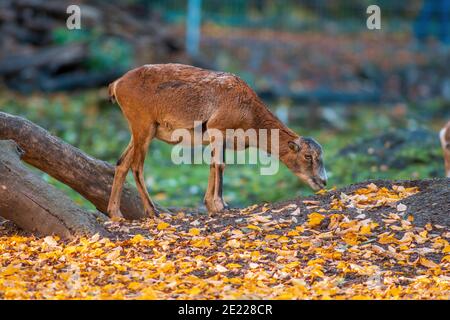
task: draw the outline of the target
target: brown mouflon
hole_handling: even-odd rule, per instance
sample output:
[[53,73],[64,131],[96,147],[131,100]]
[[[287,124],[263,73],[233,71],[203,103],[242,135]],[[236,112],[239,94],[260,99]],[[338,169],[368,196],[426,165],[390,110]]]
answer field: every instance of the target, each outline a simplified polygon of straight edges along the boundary
[[[201,123],[201,130],[207,133],[217,129],[225,134],[225,130],[230,129],[254,130],[266,129],[268,133],[267,141],[270,141],[270,129],[278,129],[279,138],[278,157],[292,172],[316,190],[323,188],[326,184],[327,177],[322,158],[322,148],[315,140],[297,135],[272,114],[255,93],[243,80],[233,74],[206,70],[191,66],[178,64],[157,64],[141,66],[128,72],[109,86],[110,98],[119,104],[131,131],[131,140],[117,163],[108,209],[109,216],[113,218],[121,218],[120,201],[122,189],[128,171],[131,167],[145,210],[149,215],[158,213],[146,190],[143,169],[144,160],[151,140],[156,138],[171,144],[176,144],[180,141],[171,139],[175,129],[186,129],[193,133],[195,123]],[[210,166],[210,171],[207,190],[204,199],[206,207],[210,213],[220,212],[227,207],[222,197],[224,161],[213,161]],[[272,150],[270,143],[263,148],[270,154]],[[262,147],[259,135],[255,147]],[[214,143],[214,139],[210,138],[202,144]],[[250,147],[246,141],[244,148]]]

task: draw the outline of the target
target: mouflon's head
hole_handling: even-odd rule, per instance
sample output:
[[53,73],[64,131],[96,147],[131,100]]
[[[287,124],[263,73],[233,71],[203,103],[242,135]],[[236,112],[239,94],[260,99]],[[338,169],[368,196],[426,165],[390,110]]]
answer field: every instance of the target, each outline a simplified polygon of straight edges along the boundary
[[327,182],[327,174],[323,163],[322,152],[323,154],[322,148],[318,142],[311,138],[305,137],[298,137],[300,138],[288,142],[289,151],[284,155],[282,160],[291,171],[314,190],[319,190],[325,187]]

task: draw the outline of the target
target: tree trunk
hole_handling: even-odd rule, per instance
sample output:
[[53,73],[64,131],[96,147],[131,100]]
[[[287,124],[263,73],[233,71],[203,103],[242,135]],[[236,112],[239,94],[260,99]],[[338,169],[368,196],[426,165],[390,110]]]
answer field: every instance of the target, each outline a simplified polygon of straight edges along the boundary
[[[22,160],[39,169],[72,188],[96,206],[99,211],[106,213],[107,206],[114,175],[114,167],[104,161],[98,160],[87,155],[80,150],[52,135],[44,129],[23,118],[0,112],[0,140],[14,140],[25,153]],[[126,185],[123,191],[121,203],[121,211],[126,219],[138,219],[146,217],[137,190]]]
[[48,184],[38,176],[31,172],[20,160],[23,152],[13,140],[0,140],[0,216],[12,221],[25,230],[42,235],[48,235],[55,234],[63,238],[71,238],[78,235],[86,235],[91,236],[98,233],[102,236],[108,236],[108,231],[98,222],[106,219],[103,215],[89,212],[80,208],[67,196],[59,190]]

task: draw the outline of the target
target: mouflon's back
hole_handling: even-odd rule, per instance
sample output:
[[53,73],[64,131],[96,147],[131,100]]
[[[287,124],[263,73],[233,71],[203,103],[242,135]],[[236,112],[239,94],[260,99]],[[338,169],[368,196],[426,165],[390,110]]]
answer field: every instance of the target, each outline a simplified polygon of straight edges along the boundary
[[243,108],[249,108],[258,98],[256,94],[245,82],[235,75],[229,73],[207,70],[191,66],[179,64],[154,64],[139,67],[128,72],[111,84],[109,89],[111,98],[118,102],[127,118],[133,118],[143,114],[151,115],[152,118],[163,121],[176,121],[176,119],[183,119],[187,121],[205,121],[219,108],[227,108],[230,113],[241,112]]

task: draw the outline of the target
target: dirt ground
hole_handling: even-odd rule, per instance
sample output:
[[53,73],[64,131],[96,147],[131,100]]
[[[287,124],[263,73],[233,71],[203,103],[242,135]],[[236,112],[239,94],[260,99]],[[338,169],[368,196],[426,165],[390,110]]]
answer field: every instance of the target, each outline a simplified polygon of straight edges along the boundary
[[[329,208],[331,199],[337,197],[342,193],[348,194],[371,183],[373,183],[379,187],[384,187],[391,188],[395,185],[407,187],[418,187],[420,192],[400,201],[407,206],[407,213],[412,215],[416,226],[422,227],[429,223],[450,227],[450,179],[446,178],[440,178],[438,179],[410,180],[399,180],[395,181],[379,180],[371,180],[354,184],[328,193],[324,195],[316,195],[312,197],[300,198],[294,200],[297,205],[303,209],[304,214],[302,215],[303,219],[314,209],[309,209],[302,201],[307,200],[315,200],[320,202],[320,207]],[[384,206],[379,208],[363,212],[369,217],[378,222],[382,219],[382,214],[386,214],[392,211],[392,207]],[[353,217],[359,214],[356,209],[347,208],[346,213]],[[274,204],[275,208],[286,203]]]
[[[305,222],[310,214],[319,208],[327,210],[329,214],[333,213],[330,207],[333,199],[338,198],[342,193],[349,194],[372,183],[380,187],[391,188],[396,185],[403,186],[408,188],[415,187],[419,189],[418,193],[399,201],[407,207],[407,213],[414,217],[414,224],[418,227],[423,227],[428,223],[440,225],[450,228],[450,178],[437,178],[435,179],[413,180],[397,180],[393,181],[383,180],[371,180],[350,185],[346,187],[330,191],[325,194],[317,194],[312,196],[300,197],[290,200],[271,204],[267,203],[260,204],[252,207],[250,211],[254,213],[266,210],[268,214],[271,213],[279,219],[290,219],[290,214],[289,210],[277,211],[291,205],[297,205],[300,211],[296,218],[297,222],[289,226],[292,228]],[[190,221],[198,220],[201,224],[210,225],[213,230],[229,226],[238,225],[243,222],[242,215],[242,211],[238,209],[232,209],[224,213],[218,214],[212,218],[208,217],[205,212],[200,212],[189,209],[183,209]],[[381,222],[383,215],[390,214],[397,203],[392,205],[384,206],[377,208],[362,211],[366,216],[377,222]],[[352,219],[362,213],[354,208],[346,208],[345,213]],[[186,220],[186,229],[191,224]],[[314,203],[313,207],[308,204]]]
[[[341,193],[349,194],[372,183],[380,187],[392,188],[395,184],[407,187],[419,187],[418,193],[400,201],[407,206],[407,213],[413,215],[415,226],[422,227],[429,223],[440,225],[450,228],[450,178],[436,178],[435,179],[413,180],[398,180],[394,181],[382,180],[371,180],[353,184],[343,188],[330,191],[325,194],[319,194],[271,204],[265,203],[250,207],[252,212],[257,212],[263,209],[270,213],[292,205],[297,205],[300,211],[296,218],[297,222],[290,226],[292,228],[305,222],[309,214],[316,211],[318,207],[325,209],[331,213],[330,206],[333,199],[338,198]],[[184,212],[187,219],[183,222],[184,229],[188,230],[192,222],[197,221],[200,225],[204,225],[214,231],[229,226],[237,226],[244,221],[241,209],[232,209],[226,212],[218,214],[211,218],[204,212],[197,211],[190,208],[169,208],[175,212]],[[124,222],[121,227],[113,227],[111,230],[118,239],[124,239],[139,233],[147,233],[147,231],[138,227],[140,223],[136,222]],[[7,236],[13,234],[28,235],[30,234],[20,229],[11,222],[4,220],[0,220],[0,236]],[[392,212],[392,206],[384,206],[364,211],[367,217],[379,222],[383,219],[383,215]],[[274,213],[278,219],[290,219],[290,213],[285,210]],[[345,213],[351,217],[355,217],[361,214],[357,209],[347,208]],[[314,206],[307,205],[312,202]]]

